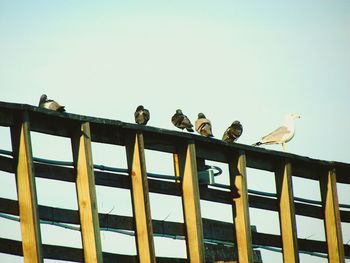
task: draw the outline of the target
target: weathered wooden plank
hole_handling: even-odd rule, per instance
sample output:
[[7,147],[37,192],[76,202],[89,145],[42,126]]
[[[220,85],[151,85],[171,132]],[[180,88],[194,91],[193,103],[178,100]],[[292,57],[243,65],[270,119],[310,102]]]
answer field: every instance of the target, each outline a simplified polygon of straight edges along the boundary
[[321,196],[323,204],[324,212],[324,221],[328,251],[328,259],[330,263],[341,262],[345,262],[344,253],[344,249],[342,235],[341,222],[339,210],[339,206],[337,193],[336,180],[336,171],[334,169],[327,171],[327,174],[324,173],[322,178],[320,181],[321,192]]
[[24,262],[43,262],[40,227],[38,214],[36,189],[33,162],[31,141],[28,115],[25,112],[23,115],[18,117],[18,123],[11,127],[11,133],[12,145],[14,156],[14,163],[16,167],[17,191],[18,199],[21,230],[23,248]]
[[174,181],[177,183],[180,183],[181,179],[180,181],[180,168],[179,157],[178,153],[173,153],[173,159],[174,171],[174,175],[178,178]]
[[[34,163],[35,173],[36,177],[65,181],[70,182],[75,182],[75,177],[72,168],[44,164],[38,163]],[[112,173],[95,170],[95,181],[96,185],[121,188],[126,189],[130,189],[130,181],[128,177],[122,174]],[[170,195],[181,196],[181,192],[179,186],[171,182],[149,179],[149,191],[155,193]],[[227,204],[231,204],[231,197],[229,192],[215,189],[205,188],[200,188],[200,195],[202,200],[222,203]],[[258,196],[249,194],[249,203],[250,207],[274,211],[278,211],[278,207],[277,200],[273,198]],[[324,220],[324,215],[322,207],[297,202],[294,203],[295,209],[295,213],[298,215],[307,216]],[[8,172],[14,172],[12,158],[0,156],[0,170]],[[341,222],[350,223],[350,211],[340,210]]]
[[[232,235],[233,224],[207,219],[203,219],[203,231],[205,239],[219,240],[236,243]],[[39,206],[39,214],[41,219],[46,220],[74,224],[79,224],[79,218],[78,211],[43,206]],[[100,222],[101,227],[112,229],[117,229],[134,230],[133,218],[125,216],[105,214],[99,214]],[[178,236],[184,236],[186,232],[184,223],[169,222],[158,220],[152,220],[154,233]],[[282,248],[281,236],[255,232],[252,229],[252,234],[253,244],[267,246]],[[303,251],[326,253],[327,255],[327,243],[323,241],[318,241],[306,239],[298,239],[299,249]],[[18,215],[18,201],[0,198],[0,212],[13,215]],[[350,257],[350,245],[344,245],[345,256]],[[2,247],[0,243],[0,251]]]
[[248,191],[247,184],[246,161],[245,151],[240,151],[237,156],[232,156],[229,162],[230,178],[230,183],[232,187],[236,186],[240,194],[240,198],[234,199],[236,208],[236,211],[233,211],[234,221],[235,221],[236,235],[239,262],[253,262],[252,236],[250,227],[249,206]]
[[186,242],[188,258],[190,262],[205,262],[205,256],[203,234],[203,230],[200,206],[200,201],[198,181],[195,146],[193,142],[189,142],[184,148],[179,150],[180,172],[182,179],[182,198],[184,217],[186,228]]
[[299,255],[297,239],[297,233],[294,204],[293,199],[292,174],[291,164],[287,162],[279,167],[275,173],[276,189],[278,200],[279,208],[279,212],[280,226],[282,238],[283,250],[283,258],[284,262],[296,263],[299,262]]
[[153,235],[152,220],[150,206],[148,184],[143,137],[143,133],[137,133],[126,142],[126,147],[128,166],[130,171],[131,189],[132,203],[136,229],[136,241],[139,261],[142,263],[145,262],[155,262],[155,256]]
[[[78,248],[73,248],[69,247],[48,245],[43,245],[43,251],[45,258],[49,259],[66,261],[77,262],[83,262],[83,250]],[[3,253],[21,256],[23,256],[22,246],[20,241],[10,240],[11,239],[0,238],[0,252]],[[128,255],[115,254],[104,252],[103,255],[103,259],[105,263],[123,262],[124,263],[137,263],[138,261],[136,256]],[[162,263],[184,263],[188,261],[185,259],[179,258],[175,258],[157,257],[157,262]]]
[[84,262],[103,262],[100,234],[98,212],[93,165],[91,145],[91,136],[89,123],[86,122],[81,124],[81,128],[77,135],[72,136],[73,159],[76,172],[76,185],[78,200],[80,220],[82,240],[84,253]]

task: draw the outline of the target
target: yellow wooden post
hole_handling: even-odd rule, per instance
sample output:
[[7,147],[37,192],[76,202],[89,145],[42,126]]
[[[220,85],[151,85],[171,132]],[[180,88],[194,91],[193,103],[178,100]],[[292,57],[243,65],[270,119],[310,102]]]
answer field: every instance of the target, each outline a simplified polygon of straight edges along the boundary
[[278,167],[275,173],[275,178],[279,210],[280,225],[282,238],[283,252],[283,256],[284,262],[288,262],[293,263],[299,262],[299,256],[297,238],[297,234],[295,213],[293,197],[292,179],[292,175],[291,164],[287,162],[286,164],[281,167]]
[[23,120],[17,125],[11,129],[14,158],[17,162],[16,165],[17,191],[18,195],[19,211],[22,239],[24,262],[32,263],[33,262],[43,262],[40,228],[35,181],[35,177],[33,167],[33,161],[31,145],[31,141],[29,127],[29,118],[26,112],[23,116]]
[[338,198],[337,194],[336,179],[336,172],[332,168],[327,174],[323,176],[320,182],[322,199],[324,211],[324,220],[325,228],[328,250],[328,258],[330,263],[341,262],[345,262],[344,252],[344,248],[342,236],[341,223]]
[[194,143],[190,142],[187,146],[179,155],[180,167],[180,172],[182,179],[182,196],[184,216],[187,236],[186,240],[187,248],[187,253],[189,261],[198,263],[205,262],[205,255],[203,235],[203,230],[200,206],[200,201],[197,170],[195,147]]
[[173,153],[173,157],[174,171],[175,177],[177,177],[177,179],[175,181],[178,183],[180,183],[180,169],[179,158],[179,154],[177,153]]
[[[237,187],[240,197],[232,200],[233,204],[233,215],[235,223],[236,240],[237,244],[239,262],[245,263],[249,263],[253,262],[253,257],[252,238],[250,225],[249,208],[247,185],[246,160],[245,152],[239,151],[238,157],[234,158],[229,163],[230,169],[230,179],[231,189],[235,189]],[[232,194],[234,195],[235,191],[232,190]]]
[[137,133],[135,138],[130,138],[126,145],[128,165],[130,173],[132,202],[134,218],[136,227],[136,242],[139,260],[140,263],[152,262],[156,262],[155,256],[153,234],[152,220],[150,206],[148,185],[144,147],[144,142],[142,133]]
[[91,143],[90,125],[86,122],[81,125],[81,129],[78,135],[72,138],[73,158],[76,171],[76,184],[80,217],[81,231],[84,254],[84,262],[103,262],[103,258],[101,245],[100,234],[98,211],[95,186],[95,182],[92,156]]

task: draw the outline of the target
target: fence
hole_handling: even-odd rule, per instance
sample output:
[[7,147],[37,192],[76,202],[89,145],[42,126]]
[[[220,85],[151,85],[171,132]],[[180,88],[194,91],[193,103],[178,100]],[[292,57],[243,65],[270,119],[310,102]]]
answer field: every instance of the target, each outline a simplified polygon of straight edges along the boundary
[[[218,249],[205,244],[205,240],[210,239],[235,244],[239,262],[258,262],[259,258],[252,248],[256,246],[282,248],[284,262],[299,262],[299,252],[322,253],[328,255],[329,262],[344,262],[346,257],[350,257],[350,246],[342,243],[341,222],[350,223],[350,212],[345,209],[340,210],[337,195],[336,183],[350,184],[350,164],[316,160],[287,153],[277,152],[239,144],[228,144],[221,141],[190,134],[109,120],[65,113],[58,113],[28,105],[0,102],[0,126],[10,127],[12,144],[12,156],[0,155],[0,170],[16,175],[18,201],[0,198],[0,212],[9,215],[19,215],[23,242],[0,238],[0,252],[23,256],[26,262],[43,262],[44,258],[74,261],[97,262],[202,262],[233,260],[235,258],[225,258],[224,248],[219,254]],[[73,160],[72,167],[46,163],[32,158],[30,131],[71,138]],[[42,206],[38,206],[36,192],[35,177],[66,181],[76,184],[79,211]],[[134,217],[121,216],[98,213],[97,206],[95,185],[130,189]],[[40,220],[71,224],[80,224],[83,249],[41,244]],[[92,164],[91,141],[122,146],[126,148],[128,169],[126,173],[102,171]],[[151,220],[149,192],[167,195],[180,196],[183,204],[184,223]],[[198,160],[209,160],[228,164],[230,179],[229,191],[199,186],[197,166]],[[100,229],[129,230],[135,232],[137,255],[123,255],[103,252],[101,246]],[[174,168],[176,178],[172,181],[161,181],[147,177],[144,149],[159,151],[173,154]],[[160,234],[185,237],[188,259],[156,257],[153,237]],[[273,172],[275,176],[277,196],[263,196],[248,192],[246,167]],[[279,212],[281,235],[266,234],[251,230],[249,215],[249,207]],[[302,177],[320,182],[322,206],[305,203],[293,197],[292,176]],[[326,242],[296,238],[296,215],[300,215],[324,220]],[[200,200],[204,200],[231,205],[234,220],[231,224],[202,218],[200,208]],[[241,196],[237,198],[237,189]]]

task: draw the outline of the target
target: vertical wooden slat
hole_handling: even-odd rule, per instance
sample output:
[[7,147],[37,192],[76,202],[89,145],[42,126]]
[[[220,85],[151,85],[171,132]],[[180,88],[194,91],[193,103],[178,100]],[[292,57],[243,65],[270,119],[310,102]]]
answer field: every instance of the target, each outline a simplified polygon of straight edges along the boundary
[[148,184],[146,166],[144,148],[144,142],[142,133],[137,133],[135,137],[130,139],[126,144],[127,158],[131,181],[131,191],[133,210],[134,217],[136,228],[136,242],[139,260],[140,263],[152,262],[156,262],[155,257],[152,221],[150,206]]
[[297,234],[295,213],[293,197],[292,178],[292,171],[290,163],[286,162],[283,166],[277,168],[275,173],[275,177],[276,187],[279,209],[279,215],[283,249],[283,256],[284,262],[288,262],[292,263],[299,262],[299,256],[297,240]]
[[235,223],[235,228],[237,244],[238,256],[239,262],[245,263],[249,263],[253,262],[253,255],[252,240],[250,224],[247,184],[246,161],[246,157],[244,152],[240,150],[238,156],[233,157],[233,160],[229,162],[230,180],[233,198],[236,193],[236,187],[238,190],[241,197],[231,200],[234,202],[233,209],[233,215]]
[[339,204],[338,200],[336,182],[336,172],[332,168],[327,174],[323,175],[320,181],[322,199],[324,211],[324,222],[327,242],[328,250],[328,259],[330,263],[341,262],[345,262],[344,253],[344,248],[342,236],[341,223],[339,208]]
[[180,183],[180,169],[179,158],[179,154],[177,153],[173,153],[173,159],[174,169],[174,173],[176,178],[175,182],[178,183]]
[[19,212],[22,238],[22,242],[24,262],[43,262],[42,253],[42,249],[39,218],[38,211],[35,178],[33,167],[33,161],[31,145],[31,141],[29,127],[29,116],[24,112],[23,119],[16,126],[11,128],[11,132],[13,152],[17,167],[16,168],[17,188],[19,208]]
[[197,170],[195,147],[194,143],[190,142],[187,146],[179,155],[180,167],[180,172],[182,179],[182,197],[184,216],[185,221],[187,238],[186,237],[187,252],[188,258],[190,262],[205,262],[205,255],[203,235],[203,230],[200,206],[200,201]]
[[101,245],[98,212],[93,165],[91,143],[90,125],[86,122],[81,124],[81,129],[78,135],[72,138],[73,158],[76,171],[76,185],[78,200],[81,230],[84,254],[84,262],[103,262],[102,250]]

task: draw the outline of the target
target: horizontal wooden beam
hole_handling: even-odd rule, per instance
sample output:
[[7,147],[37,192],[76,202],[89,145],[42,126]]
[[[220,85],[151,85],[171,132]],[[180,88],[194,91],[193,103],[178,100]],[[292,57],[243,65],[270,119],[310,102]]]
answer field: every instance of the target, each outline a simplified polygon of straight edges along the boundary
[[[65,261],[66,260],[73,262],[83,262],[83,250],[81,249],[69,247],[48,245],[43,244],[43,254],[46,259],[61,260]],[[22,247],[21,243],[22,242],[3,238],[0,238],[0,252],[2,253],[15,255],[19,256],[23,256]],[[128,263],[138,263],[137,256],[116,254],[111,253],[103,252],[103,259],[105,263],[119,262]],[[175,258],[157,257],[156,260],[161,263],[186,263],[188,260],[180,258]]]
[[[205,239],[222,240],[220,241],[234,242],[232,235],[233,224],[207,219],[203,219],[203,231]],[[72,224],[79,224],[79,218],[78,211],[44,206],[39,206],[39,215],[42,220],[46,220]],[[100,226],[104,228],[131,230],[134,230],[132,217],[107,214],[99,214]],[[185,230],[184,223],[168,222],[161,220],[152,220],[154,233],[159,234],[164,234],[184,236]],[[252,230],[252,234],[253,244],[258,245],[277,247],[282,248],[281,236],[262,233],[257,232]],[[327,253],[327,243],[323,241],[318,241],[306,239],[298,239],[299,251],[305,251]],[[0,198],[0,212],[18,216],[18,201]],[[350,245],[344,245],[345,256],[350,256]]]
[[271,161],[280,162],[286,159],[290,160],[296,176],[313,179],[318,178],[316,174],[312,172],[315,166],[322,166],[328,169],[337,169],[337,182],[344,183],[350,183],[350,177],[348,176],[350,169],[350,164],[319,160],[288,153],[270,150],[237,143],[233,144],[229,144],[215,138],[207,138],[193,134],[182,133],[177,131],[164,129],[148,126],[144,126],[113,120],[92,117],[68,113],[59,113],[29,105],[12,103],[0,102],[0,126],[12,126],[15,114],[26,112],[30,115],[31,122],[31,127],[33,131],[61,136],[70,137],[76,128],[79,127],[81,122],[89,122],[91,126],[91,131],[92,141],[112,144],[125,145],[125,135],[131,132],[142,131],[145,137],[145,148],[174,153],[177,151],[175,146],[188,140],[193,140],[196,146],[197,156],[201,158],[222,162],[227,162],[227,154],[241,150],[246,151],[247,161],[247,167],[272,171],[275,168]]
[[[75,179],[72,168],[56,166],[38,163],[34,163],[34,167],[36,172],[36,177],[70,182],[74,182]],[[95,180],[96,185],[128,189],[130,188],[130,181],[128,177],[122,174],[111,173],[95,170]],[[181,196],[180,190],[178,184],[171,182],[162,181],[153,179],[148,179],[149,183],[149,192],[170,195]],[[205,187],[199,187],[201,200],[216,202],[231,205],[230,192]],[[249,194],[249,205],[253,208],[264,209],[274,211],[278,211],[277,201],[275,198],[265,197]],[[318,206],[295,202],[295,214],[321,219],[323,220],[324,216],[322,207]],[[0,156],[0,170],[12,173],[14,172],[12,167],[13,163],[12,158]],[[350,223],[350,211],[340,210],[340,215],[342,222]]]

